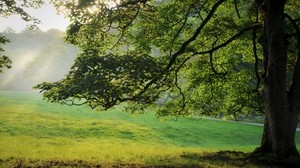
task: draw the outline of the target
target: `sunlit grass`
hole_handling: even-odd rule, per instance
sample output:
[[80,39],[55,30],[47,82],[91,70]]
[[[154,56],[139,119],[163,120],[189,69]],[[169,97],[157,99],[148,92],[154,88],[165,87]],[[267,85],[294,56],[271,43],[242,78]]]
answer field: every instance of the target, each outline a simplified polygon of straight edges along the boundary
[[[55,104],[51,104],[41,99],[40,95],[28,92],[26,93],[18,92],[0,91],[0,159],[7,159],[12,158],[38,160],[82,160],[94,162],[109,163],[124,163],[154,165],[197,164],[197,160],[192,160],[182,157],[182,155],[192,153],[214,152],[222,150],[233,150],[247,152],[251,152],[259,145],[262,131],[262,127],[222,121],[215,121],[204,119],[199,120],[188,118],[180,118],[176,121],[172,120],[161,120],[155,117],[154,113],[149,113],[142,115],[132,115],[122,112],[118,109],[114,109],[106,112],[93,111],[86,107],[72,107]],[[297,132],[297,143],[299,148],[300,140],[300,136]]]
[[2,148],[1,153],[1,158],[7,158],[11,157],[31,159],[50,160],[48,159],[59,160],[63,159],[70,160],[75,160],[77,159],[91,161],[114,162],[137,163],[146,163],[153,158],[170,158],[180,155],[183,150],[179,148],[170,146],[165,146],[158,144],[137,144],[127,140],[110,138],[112,139],[102,139],[90,138],[78,139],[64,138],[60,137],[47,139],[43,138],[38,139],[27,136],[18,136],[18,138],[9,136],[3,136],[0,143]]

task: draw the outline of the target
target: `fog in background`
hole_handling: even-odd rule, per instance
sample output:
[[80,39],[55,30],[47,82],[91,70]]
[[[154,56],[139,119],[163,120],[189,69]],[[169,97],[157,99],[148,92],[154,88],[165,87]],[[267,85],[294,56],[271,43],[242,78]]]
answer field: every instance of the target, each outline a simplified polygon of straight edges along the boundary
[[14,90],[33,91],[32,87],[37,84],[43,82],[53,82],[63,78],[67,74],[71,67],[77,54],[77,48],[74,46],[66,43],[63,39],[64,33],[55,29],[51,29],[46,32],[39,30],[29,30],[27,29],[17,33],[12,29],[7,29],[0,33],[7,37],[11,42],[3,46],[5,50],[4,54],[12,60],[12,69],[4,69],[3,73],[0,76],[0,90]]

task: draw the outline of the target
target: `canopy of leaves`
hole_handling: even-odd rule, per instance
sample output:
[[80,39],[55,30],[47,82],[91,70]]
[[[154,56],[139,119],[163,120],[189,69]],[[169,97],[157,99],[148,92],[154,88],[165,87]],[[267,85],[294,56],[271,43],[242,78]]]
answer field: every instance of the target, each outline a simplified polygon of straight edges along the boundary
[[[82,51],[79,55],[70,73],[66,78],[54,83],[44,83],[35,87],[44,91],[44,96],[54,102],[68,103],[70,101],[74,104],[74,98],[79,102],[86,103],[92,107],[101,106],[107,108],[125,101],[131,101],[147,106],[151,104],[158,105],[158,115],[187,115],[191,114],[204,115],[231,115],[237,119],[237,115],[256,114],[262,111],[260,96],[260,77],[263,73],[262,56],[262,48],[259,37],[263,36],[262,25],[262,19],[259,15],[259,8],[255,1],[237,0],[188,0],[184,1],[170,0],[124,0],[118,1],[80,0],[75,2],[70,0],[62,1],[54,1],[58,8],[62,8],[67,16],[72,20],[72,24],[69,26],[66,39],[70,42],[80,47]],[[300,14],[294,11],[299,8],[299,2],[293,1],[288,4],[287,13],[295,19],[299,18]],[[289,41],[292,45],[296,43],[295,30],[291,29]],[[296,47],[292,47],[290,65],[295,63]],[[299,26],[299,20],[295,23]]]
[[[143,103],[151,103],[158,98],[155,88],[152,88],[151,94],[144,96],[139,96],[140,92],[144,89],[145,85],[152,79],[161,74],[161,68],[153,58],[146,55],[140,55],[136,53],[128,53],[129,55],[116,56],[111,54],[104,56],[99,56],[98,51],[92,50],[88,50],[80,55],[73,66],[72,69],[65,79],[54,83],[43,83],[35,87],[44,90],[51,90],[43,95],[52,101],[69,104],[87,104],[93,108],[100,106],[104,107],[106,109],[112,107],[118,101],[120,102],[129,100],[136,101]],[[157,81],[155,87],[160,88],[163,84]]]

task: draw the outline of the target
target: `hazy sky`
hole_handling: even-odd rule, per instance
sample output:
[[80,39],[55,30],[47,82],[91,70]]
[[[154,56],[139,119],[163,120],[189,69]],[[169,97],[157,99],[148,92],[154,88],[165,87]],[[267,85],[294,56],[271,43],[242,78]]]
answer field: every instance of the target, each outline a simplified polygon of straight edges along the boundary
[[[41,7],[43,8],[37,9],[26,9],[27,12],[33,16],[41,20],[42,23],[37,26],[41,29],[41,30],[46,31],[52,28],[56,28],[63,31],[65,30],[68,24],[68,19],[64,18],[64,16],[55,14],[57,13],[55,9],[51,4],[47,3],[46,4]],[[11,16],[7,19],[0,17],[0,32],[4,30],[8,27],[10,27],[17,31],[20,31],[24,29],[28,23],[27,23],[20,18],[20,16]],[[46,2],[48,1],[50,0],[46,0]]]

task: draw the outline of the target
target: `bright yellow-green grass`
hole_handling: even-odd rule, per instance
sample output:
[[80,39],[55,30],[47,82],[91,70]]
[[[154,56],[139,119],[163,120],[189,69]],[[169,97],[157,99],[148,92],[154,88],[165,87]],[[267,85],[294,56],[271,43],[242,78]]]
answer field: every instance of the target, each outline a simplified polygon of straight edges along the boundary
[[[153,165],[194,164],[190,162],[197,164],[197,160],[192,161],[181,156],[192,153],[213,152],[223,150],[234,150],[246,152],[251,152],[255,147],[259,145],[262,131],[262,127],[222,121],[216,121],[204,119],[180,118],[177,121],[173,120],[163,120],[156,118],[153,113],[149,113],[141,115],[132,115],[123,112],[119,109],[115,109],[103,112],[94,111],[86,107],[71,107],[63,105],[49,103],[43,100],[40,94],[30,92],[0,91],[0,159],[4,159],[14,158],[26,160],[74,160],[95,161],[103,163],[123,163]],[[298,131],[297,136],[297,140],[298,148],[300,145],[300,135]]]

